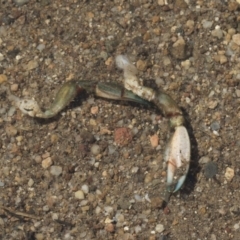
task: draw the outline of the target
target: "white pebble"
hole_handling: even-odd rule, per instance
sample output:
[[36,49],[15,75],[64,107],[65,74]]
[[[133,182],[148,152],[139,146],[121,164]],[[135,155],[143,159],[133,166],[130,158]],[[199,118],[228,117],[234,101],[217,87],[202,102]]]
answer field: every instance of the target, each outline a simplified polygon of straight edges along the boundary
[[157,224],[155,228],[155,229],[158,233],[162,233],[164,230],[164,226],[161,224]]
[[142,201],[142,197],[140,195],[136,194],[135,193],[134,197],[137,202],[141,202]]
[[58,214],[57,213],[53,213],[52,216],[52,220],[58,220],[59,218]]
[[234,227],[233,226],[234,230],[238,230],[239,228],[239,224],[238,223],[233,225],[235,226]]
[[44,51],[45,45],[43,44],[39,44],[37,47],[37,49],[41,52],[43,49]]
[[34,182],[32,178],[30,178],[28,182],[28,186],[31,187],[33,186]]
[[51,166],[50,171],[51,174],[55,176],[57,176],[61,175],[62,171],[62,167],[60,166]]
[[125,233],[127,231],[129,231],[129,227],[127,226],[125,226],[124,229]]
[[226,168],[225,177],[228,182],[231,182],[235,174],[234,173],[234,169],[233,169],[229,167]]
[[140,232],[141,232],[142,228],[141,230],[141,226],[137,225],[134,230],[135,230],[135,232],[136,234]]
[[81,199],[81,200],[85,198],[84,195],[83,191],[80,190],[75,192],[75,196],[77,199]]
[[100,146],[96,144],[93,144],[91,148],[91,153],[94,155],[98,155],[100,152]]
[[83,187],[81,188],[84,193],[87,194],[89,193],[89,189],[88,185],[85,184],[81,186]]
[[205,28],[211,28],[213,24],[213,22],[212,21],[208,21],[204,19],[203,21],[202,19],[202,21],[203,28],[207,29]]
[[95,213],[98,215],[101,211],[101,209],[98,205],[95,210]]
[[113,211],[113,207],[109,206],[105,206],[107,207],[104,207],[104,210],[107,215],[111,214]]

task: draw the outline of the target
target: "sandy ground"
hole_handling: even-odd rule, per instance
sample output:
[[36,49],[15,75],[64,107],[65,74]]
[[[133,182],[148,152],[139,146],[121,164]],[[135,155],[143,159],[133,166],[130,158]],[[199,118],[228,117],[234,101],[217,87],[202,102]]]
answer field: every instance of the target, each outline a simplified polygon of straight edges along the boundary
[[[130,0],[96,1],[58,0],[26,1],[0,0],[0,7],[0,222],[0,238],[4,240],[17,239],[109,239],[128,240],[132,239],[163,240],[203,240],[240,239],[240,194],[239,159],[240,133],[239,129],[240,111],[240,17],[238,0],[201,0],[197,1],[185,0]],[[172,196],[167,207],[162,205],[162,197],[165,189],[166,169],[163,160],[163,153],[170,134],[167,120],[158,109],[125,102],[104,100],[88,94],[81,95],[57,116],[48,120],[35,119],[24,115],[9,100],[4,86],[9,86],[13,95],[23,98],[35,98],[43,108],[48,109],[58,89],[64,82],[72,79],[105,82],[111,81],[121,83],[123,78],[122,72],[116,68],[114,60],[117,54],[127,54],[137,67],[145,85],[155,88],[161,88],[174,98],[182,108],[186,118],[192,146],[191,167],[185,186],[181,191]],[[117,144],[118,129],[128,132],[129,136],[126,140]]]

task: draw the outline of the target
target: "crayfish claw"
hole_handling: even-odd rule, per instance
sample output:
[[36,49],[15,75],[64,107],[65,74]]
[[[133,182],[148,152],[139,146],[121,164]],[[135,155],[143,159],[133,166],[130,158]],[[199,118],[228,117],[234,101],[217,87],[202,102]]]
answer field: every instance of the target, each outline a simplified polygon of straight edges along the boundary
[[173,193],[178,191],[183,185],[185,181],[186,177],[188,173],[190,162],[190,141],[188,133],[185,127],[183,126],[179,126],[175,128],[175,131],[167,147],[165,156],[165,160],[167,163],[167,191],[171,192]]

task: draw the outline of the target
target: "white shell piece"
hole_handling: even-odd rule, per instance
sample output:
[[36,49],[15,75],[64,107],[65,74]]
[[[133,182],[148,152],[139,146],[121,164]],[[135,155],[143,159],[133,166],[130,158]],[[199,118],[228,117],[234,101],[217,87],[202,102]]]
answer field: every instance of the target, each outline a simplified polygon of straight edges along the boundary
[[127,57],[127,56],[122,55],[118,55],[116,58],[116,63],[118,67],[124,71],[124,87],[140,97],[149,101],[153,100],[155,96],[155,92],[153,89],[146,87],[142,86],[140,81],[138,77],[137,78],[137,73],[138,73],[137,69],[130,61]]
[[28,115],[32,117],[38,116],[37,115],[37,114],[41,113],[41,109],[39,108],[38,103],[34,100],[29,99],[23,100],[25,99],[20,99],[18,100],[20,101],[16,102],[16,104],[23,113]]
[[174,192],[178,191],[180,189],[184,182],[189,169],[190,159],[190,141],[188,133],[185,127],[183,126],[179,126],[175,128],[175,131],[170,141],[165,154],[167,163],[168,163],[167,178],[167,184],[170,188],[174,188],[170,191]]

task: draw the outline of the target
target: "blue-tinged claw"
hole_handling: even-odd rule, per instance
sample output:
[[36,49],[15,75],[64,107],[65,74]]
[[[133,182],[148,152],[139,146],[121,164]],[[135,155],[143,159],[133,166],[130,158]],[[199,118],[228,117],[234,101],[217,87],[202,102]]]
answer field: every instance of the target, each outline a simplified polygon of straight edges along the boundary
[[175,131],[167,147],[165,156],[165,160],[167,163],[167,191],[173,193],[178,191],[183,185],[185,181],[186,177],[188,173],[190,162],[190,141],[188,133],[185,127],[183,126],[179,126],[175,128]]

